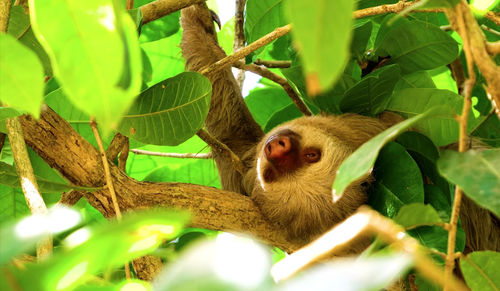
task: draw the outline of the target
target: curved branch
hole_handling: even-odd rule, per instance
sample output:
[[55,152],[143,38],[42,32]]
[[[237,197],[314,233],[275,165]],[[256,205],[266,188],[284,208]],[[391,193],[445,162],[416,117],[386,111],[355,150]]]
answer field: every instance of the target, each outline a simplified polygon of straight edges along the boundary
[[207,0],[157,0],[142,6],[139,8],[143,16],[142,23],[143,25],[150,22],[160,18],[176,11],[189,6],[193,4],[205,2]]
[[[192,226],[209,229],[245,233],[267,244],[277,246],[287,251],[292,251],[301,246],[287,239],[283,231],[265,220],[251,199],[243,195],[210,187],[180,183],[154,183],[137,181],[129,177],[115,165],[110,163],[110,170],[120,207],[124,212],[136,209],[143,209],[157,207],[179,208],[188,210],[193,214]],[[39,121],[30,116],[22,116],[20,120],[24,130],[27,144],[54,168],[60,172],[69,180],[77,185],[102,186],[105,182],[102,164],[98,151],[84,139],[64,120],[48,107],[44,105]],[[111,217],[115,215],[110,196],[106,189],[91,193],[84,193],[88,202],[106,217]]]

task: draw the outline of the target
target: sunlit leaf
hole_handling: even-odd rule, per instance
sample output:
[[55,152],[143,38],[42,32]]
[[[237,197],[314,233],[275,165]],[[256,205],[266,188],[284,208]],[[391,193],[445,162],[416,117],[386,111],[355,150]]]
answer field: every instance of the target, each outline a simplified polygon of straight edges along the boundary
[[347,187],[354,181],[368,174],[373,165],[380,150],[385,144],[395,138],[405,130],[423,120],[440,116],[450,116],[450,108],[438,106],[439,107],[434,107],[423,113],[413,117],[391,127],[364,144],[346,159],[338,169],[336,178],[333,185],[333,189],[336,193],[336,195],[341,195]]
[[500,270],[500,253],[491,251],[481,251],[477,252],[473,252],[460,259],[460,267],[462,272],[469,287],[474,291],[500,290],[500,276],[498,276],[498,270]]
[[292,34],[298,50],[301,54],[304,66],[307,83],[308,92],[313,96],[331,87],[341,74],[348,61],[349,55],[349,50],[352,28],[352,14],[355,4],[354,0],[338,1],[318,0],[310,2],[299,0],[290,0],[285,3],[285,9],[290,20],[293,25]]
[[43,99],[44,77],[43,68],[41,63],[35,53],[22,44],[9,34],[0,34],[0,102],[25,112],[29,113],[38,118],[40,113],[40,109]]
[[191,137],[202,127],[209,109],[211,93],[211,84],[209,80],[200,74],[193,72],[185,72],[159,83],[145,91],[138,98],[120,124],[119,131],[123,134],[131,137],[145,143],[160,145],[177,145]]
[[467,196],[483,207],[500,216],[500,169],[498,166],[500,163],[500,149],[489,149],[491,150],[480,151],[470,150],[465,153],[461,153],[453,151],[446,151],[437,163],[439,171],[446,179],[462,188]]
[[60,0],[29,0],[31,23],[38,39],[50,57],[55,75],[69,98],[79,109],[96,118],[106,134],[117,125],[122,116],[139,92],[141,84],[141,60],[139,46],[134,23],[125,10],[120,6],[118,1],[104,0],[74,1]]

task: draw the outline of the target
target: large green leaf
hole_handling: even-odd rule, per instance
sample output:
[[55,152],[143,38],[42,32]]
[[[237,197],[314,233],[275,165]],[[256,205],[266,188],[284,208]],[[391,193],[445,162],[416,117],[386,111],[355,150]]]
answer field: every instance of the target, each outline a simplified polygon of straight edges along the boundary
[[252,90],[249,95],[245,98],[245,102],[253,116],[256,122],[263,128],[268,120],[274,113],[288,105],[293,104],[290,98],[282,88],[257,88]]
[[364,144],[346,159],[339,168],[333,186],[333,190],[339,197],[351,183],[362,177],[367,175],[372,167],[381,148],[388,142],[395,138],[405,130],[419,122],[428,118],[433,118],[439,116],[446,116],[451,115],[450,109],[448,107],[438,106],[439,107],[434,107],[423,113],[413,117],[391,127]]
[[400,77],[400,69],[398,65],[391,65],[377,70],[366,76],[359,82],[347,90],[344,97],[340,103],[340,109],[344,112],[352,112],[364,114],[376,115],[385,110],[393,90]]
[[422,177],[419,169],[417,165],[410,155],[406,151],[404,147],[394,142],[390,142],[380,150],[380,152],[374,167],[374,174],[377,182],[383,185],[398,197],[405,204],[417,202],[424,202],[424,190]]
[[462,188],[467,196],[483,207],[490,210],[498,216],[500,216],[500,166],[500,149],[489,149],[491,150],[479,151],[471,150],[464,153],[460,153],[453,151],[446,151],[437,163],[439,171],[446,179]]
[[380,42],[375,53],[387,54],[391,56],[391,61],[400,65],[403,72],[405,73],[436,68],[450,63],[457,58],[459,52],[457,43],[453,38],[436,26],[432,24],[419,21],[407,21],[388,31]]
[[370,191],[368,204],[376,210],[385,216],[392,218],[397,214],[399,210],[404,204],[397,196],[386,187],[382,184],[375,182],[375,184]]
[[285,9],[293,25],[292,34],[299,50],[303,61],[309,91],[314,95],[331,87],[338,78],[342,72],[349,59],[349,51],[352,29],[352,15],[356,1],[350,0],[340,1],[318,0],[311,2],[299,0],[290,0],[285,3]]
[[210,104],[211,90],[211,83],[207,78],[200,74],[193,72],[185,72],[159,83],[145,91],[138,98],[120,124],[119,131],[123,134],[131,137],[141,142],[159,145],[177,145],[191,137],[202,127],[208,112]]
[[373,22],[371,20],[365,21],[366,22],[355,23],[354,28],[353,38],[351,42],[351,46],[350,49],[353,55],[360,59],[364,56],[368,42],[370,38],[373,26]]
[[189,183],[214,187],[221,188],[219,178],[215,164],[212,160],[194,160],[175,169],[172,169],[170,165],[167,165],[156,169],[145,177],[143,181],[158,182],[174,182]]
[[498,273],[500,269],[500,253],[491,251],[479,251],[468,254],[465,258],[460,258],[460,267],[468,286],[470,287],[472,291],[495,291],[500,290],[500,277]]
[[170,37],[151,42],[140,44],[150,62],[152,67],[152,75],[150,79],[147,83],[149,87],[159,82],[176,75],[184,71],[185,61],[181,56],[181,52],[179,44],[181,39],[182,33],[176,33]]
[[[461,114],[462,109],[463,99],[460,95],[447,90],[442,90],[430,88],[408,88],[395,92],[392,96],[386,110],[395,112],[407,118],[424,112],[430,108],[444,104],[453,109],[455,114]],[[415,129],[425,134],[438,146],[445,146],[458,140],[459,132],[459,125],[454,116],[450,115],[424,121],[416,125]],[[481,121],[474,118],[474,114],[469,114],[468,130],[471,130]]]
[[72,1],[66,0],[29,0],[31,21],[35,34],[49,56],[54,70],[55,75],[69,98],[79,109],[96,118],[106,133],[117,125],[122,115],[129,107],[140,90],[141,82],[141,59],[139,45],[134,24],[127,12],[123,9],[118,1],[105,0]]
[[40,109],[43,99],[44,77],[43,68],[41,63],[35,53],[22,44],[9,34],[0,34],[0,102],[31,114],[37,118],[39,117]]
[[394,218],[395,222],[396,222],[406,228],[414,228],[419,226],[428,225],[432,225],[438,223],[443,223],[439,215],[435,209],[430,205],[426,205],[422,203],[413,203],[406,205],[402,206],[398,213]]
[[418,71],[413,73],[412,73],[401,76],[400,80],[398,82],[394,88],[395,92],[397,90],[401,90],[407,88],[436,88],[436,86],[433,81],[430,74],[426,71]]

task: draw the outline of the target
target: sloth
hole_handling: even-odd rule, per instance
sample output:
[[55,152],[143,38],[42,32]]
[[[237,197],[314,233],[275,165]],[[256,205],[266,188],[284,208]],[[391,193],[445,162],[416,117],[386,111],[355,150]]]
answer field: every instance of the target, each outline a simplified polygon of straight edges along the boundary
[[[244,168],[243,174],[233,168],[232,162],[226,155],[214,152],[214,158],[219,171],[222,187],[227,190],[250,196],[267,219],[287,232],[290,239],[302,243],[307,243],[352,214],[362,205],[367,202],[366,188],[373,179],[370,175],[350,185],[339,199],[331,189],[337,171],[342,162],[361,145],[390,126],[402,120],[390,115],[374,118],[349,113],[337,116],[324,116],[302,117],[278,126],[266,135],[255,121],[246,106],[239,87],[229,67],[206,74],[212,84],[212,98],[209,112],[205,124],[207,131],[213,136],[228,146],[242,161]],[[188,70],[199,71],[227,56],[218,44],[214,23],[214,15],[203,2],[181,10],[181,24],[183,31],[181,46],[183,56]],[[499,221],[488,211],[479,207],[465,196],[463,201],[462,222],[467,234],[466,251],[487,249],[500,250],[500,232]],[[358,253],[368,246],[369,239],[359,244],[354,244],[348,253]]]

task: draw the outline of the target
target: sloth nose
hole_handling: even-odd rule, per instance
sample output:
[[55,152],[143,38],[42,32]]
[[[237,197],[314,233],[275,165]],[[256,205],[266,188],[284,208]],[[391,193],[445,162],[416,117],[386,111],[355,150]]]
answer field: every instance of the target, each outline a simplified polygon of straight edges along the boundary
[[265,147],[265,154],[267,159],[279,159],[281,158],[291,151],[292,147],[289,136],[279,135],[278,135],[271,138],[266,142]]

